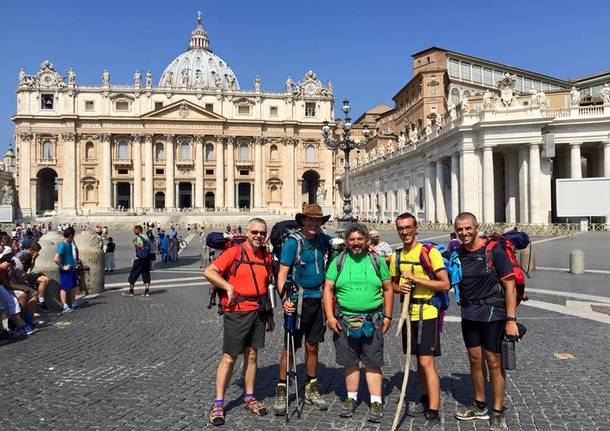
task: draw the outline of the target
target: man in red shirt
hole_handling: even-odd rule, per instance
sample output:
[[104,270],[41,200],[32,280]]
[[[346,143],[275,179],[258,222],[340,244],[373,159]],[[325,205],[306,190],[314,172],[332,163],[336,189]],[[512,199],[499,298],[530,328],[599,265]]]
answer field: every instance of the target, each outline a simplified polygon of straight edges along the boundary
[[254,397],[254,387],[257,363],[257,350],[264,347],[265,331],[273,331],[273,314],[264,312],[267,298],[267,286],[271,270],[271,257],[264,244],[267,237],[267,226],[265,221],[259,218],[255,218],[249,221],[246,233],[247,241],[224,252],[210,265],[204,270],[203,276],[218,289],[222,290],[221,301],[224,310],[223,335],[223,354],[217,371],[216,382],[216,398],[209,414],[209,420],[214,425],[221,425],[225,423],[224,410],[224,397],[233,369],[235,361],[240,354],[244,353],[244,377],[245,387],[244,406],[248,411],[261,416],[267,414],[267,410],[263,404]]

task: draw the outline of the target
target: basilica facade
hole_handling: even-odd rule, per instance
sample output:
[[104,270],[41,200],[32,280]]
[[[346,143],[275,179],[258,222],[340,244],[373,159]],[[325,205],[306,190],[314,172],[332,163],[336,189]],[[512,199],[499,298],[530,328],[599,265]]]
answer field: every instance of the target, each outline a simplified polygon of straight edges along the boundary
[[241,89],[236,75],[226,62],[211,50],[208,37],[198,16],[197,28],[191,34],[188,49],[169,63],[155,85],[151,71],[134,73],[133,82],[127,85],[113,84],[108,70],[103,70],[101,85],[80,85],[72,68],[63,76],[50,61],[44,61],[36,74],[28,74],[21,69],[17,91],[17,111],[14,116],[16,152],[15,182],[21,217],[48,213],[67,214],[108,214],[119,210],[128,212],[175,211],[179,209],[236,211],[243,210],[295,212],[305,203],[317,202],[330,210],[334,177],[333,154],[324,147],[321,132],[322,121],[334,119],[332,83],[323,84],[311,70],[299,81],[288,78],[281,92],[262,91],[261,78],[257,76],[252,89]]

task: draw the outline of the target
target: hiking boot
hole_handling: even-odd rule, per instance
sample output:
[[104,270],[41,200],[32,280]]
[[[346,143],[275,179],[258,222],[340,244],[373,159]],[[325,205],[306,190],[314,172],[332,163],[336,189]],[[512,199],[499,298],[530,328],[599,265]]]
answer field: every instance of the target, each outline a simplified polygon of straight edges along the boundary
[[46,302],[38,302],[37,305],[40,310],[44,311],[48,311],[48,305],[47,307]]
[[438,413],[436,413],[432,414],[426,415],[426,423],[424,427],[424,430],[429,431],[444,431],[444,426]]
[[279,416],[284,416],[286,413],[286,406],[287,388],[286,384],[280,383],[276,387],[276,395],[275,402],[273,406],[274,415]]
[[383,416],[383,405],[379,402],[374,402],[370,405],[368,414],[367,419],[368,422],[377,423],[381,423]]
[[225,419],[224,404],[218,404],[214,403],[210,409],[209,418],[210,423],[215,426],[219,426],[225,424]]
[[259,401],[254,397],[250,397],[244,400],[244,408],[248,411],[256,415],[260,416],[264,416],[268,413],[266,408],[263,403]]
[[317,383],[317,379],[314,379],[305,385],[305,403],[312,405],[319,410],[325,411],[328,409],[328,405],[326,401],[322,398],[318,390]]
[[356,409],[356,401],[351,398],[347,397],[344,401],[339,411],[339,416],[343,418],[352,418]]
[[423,397],[416,401],[412,401],[408,402],[407,407],[406,414],[413,417],[421,415],[425,413],[428,409],[428,405]]
[[477,419],[484,420],[489,420],[489,416],[487,407],[481,408],[478,407],[474,401],[472,404],[461,409],[456,409],[455,414],[456,419],[464,421],[468,421]]
[[508,429],[504,414],[503,412],[496,412],[494,411],[491,418],[489,431],[508,431]]

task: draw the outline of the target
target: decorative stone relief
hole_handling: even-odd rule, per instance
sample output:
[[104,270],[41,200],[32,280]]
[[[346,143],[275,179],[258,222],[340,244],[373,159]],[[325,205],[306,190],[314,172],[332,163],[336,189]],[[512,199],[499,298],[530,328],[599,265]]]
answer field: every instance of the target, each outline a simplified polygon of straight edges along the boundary
[[515,102],[516,98],[515,86],[516,80],[516,76],[505,73],[503,77],[498,82],[498,88],[500,92],[500,101],[504,107],[509,107]]

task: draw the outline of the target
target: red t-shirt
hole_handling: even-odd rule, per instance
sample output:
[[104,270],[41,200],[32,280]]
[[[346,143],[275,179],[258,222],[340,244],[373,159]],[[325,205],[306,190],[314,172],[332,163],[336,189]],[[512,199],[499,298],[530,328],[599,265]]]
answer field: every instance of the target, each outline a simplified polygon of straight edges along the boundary
[[[265,253],[264,260],[262,251],[254,252],[247,241],[240,245],[232,247],[221,254],[213,263],[221,272],[229,275],[227,280],[234,288],[236,296],[254,297],[267,294],[267,285],[271,267],[271,257],[269,253]],[[223,295],[221,301],[224,311],[233,312],[239,312],[252,311],[258,309],[258,303],[254,300],[248,300],[238,303],[235,301],[231,307],[227,307],[227,296]],[[242,246],[245,250],[244,260],[261,263],[251,265],[245,262],[240,263],[235,274],[233,274],[233,266],[242,258]],[[252,269],[258,286],[258,294],[253,278]]]

